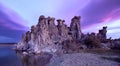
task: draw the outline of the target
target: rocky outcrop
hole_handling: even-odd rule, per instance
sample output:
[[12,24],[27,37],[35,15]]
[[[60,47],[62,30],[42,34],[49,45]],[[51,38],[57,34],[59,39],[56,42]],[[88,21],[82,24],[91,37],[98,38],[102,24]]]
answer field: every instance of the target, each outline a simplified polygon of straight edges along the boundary
[[69,27],[65,24],[65,20],[60,19],[56,20],[58,24],[56,26],[55,23],[55,18],[51,17],[47,17],[47,19],[45,16],[41,15],[38,20],[38,24],[36,25],[31,26],[31,30],[26,32],[26,34],[24,35],[22,35],[22,39],[18,44],[16,47],[17,50],[21,50],[26,51],[30,53],[34,53],[49,52],[71,52],[75,51],[76,52],[80,50],[81,49],[91,49],[96,48],[113,49],[118,48],[119,50],[120,46],[120,39],[117,40],[107,39],[106,35],[107,31],[107,26],[105,26],[100,30],[99,31],[97,34],[93,32],[94,33],[88,34],[90,33],[86,34],[83,34],[81,31],[80,23],[81,17],[79,16],[74,16],[71,20],[70,27]]
[[72,21],[70,25],[70,31],[72,35],[72,38],[76,40],[80,40],[81,38],[81,33],[80,22],[80,18],[82,17],[78,16],[76,16],[73,18],[72,18],[71,22]]
[[76,17],[72,18],[70,27],[66,27],[68,26],[65,24],[64,25],[65,20],[58,19],[58,21],[57,19],[58,25],[55,25],[54,20],[55,22],[55,18],[49,17],[46,18],[45,16],[41,15],[38,20],[38,24],[37,25],[33,25],[31,28],[31,31],[28,31],[25,36],[23,36],[22,40],[18,43],[17,48],[19,50],[25,50],[25,51],[38,53],[43,52],[55,52],[61,50],[63,47],[62,43],[64,42],[65,45],[66,42],[65,41],[69,40],[69,41],[73,40],[71,41],[77,42],[75,41],[81,39],[81,35],[80,22],[80,17],[78,16],[74,16]]
[[100,32],[97,34],[98,40],[99,38],[101,42],[105,42],[107,38],[106,34],[107,32],[106,28],[107,30],[107,26],[104,26],[106,27],[102,27],[104,28],[98,31]]

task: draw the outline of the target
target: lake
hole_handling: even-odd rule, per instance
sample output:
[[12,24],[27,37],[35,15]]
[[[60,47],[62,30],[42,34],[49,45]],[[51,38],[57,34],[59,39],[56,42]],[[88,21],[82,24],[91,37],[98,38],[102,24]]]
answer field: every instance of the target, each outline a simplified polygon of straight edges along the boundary
[[23,55],[22,53],[18,52],[17,53],[14,49],[13,51],[14,46],[12,45],[3,45],[1,46],[0,47],[0,66],[45,66],[48,62],[49,64],[50,58],[53,56],[50,54],[46,54],[48,53],[45,54],[44,52],[44,55],[31,55],[33,54],[29,55]]

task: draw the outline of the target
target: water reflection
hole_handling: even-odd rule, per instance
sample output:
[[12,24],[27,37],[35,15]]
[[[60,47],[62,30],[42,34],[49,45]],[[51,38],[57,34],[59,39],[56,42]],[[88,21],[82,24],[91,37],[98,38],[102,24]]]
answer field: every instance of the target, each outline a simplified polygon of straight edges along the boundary
[[47,53],[35,55],[36,54],[24,54],[21,52],[17,52],[18,57],[20,58],[22,62],[22,66],[44,66],[49,63],[51,58],[52,58],[52,55]]

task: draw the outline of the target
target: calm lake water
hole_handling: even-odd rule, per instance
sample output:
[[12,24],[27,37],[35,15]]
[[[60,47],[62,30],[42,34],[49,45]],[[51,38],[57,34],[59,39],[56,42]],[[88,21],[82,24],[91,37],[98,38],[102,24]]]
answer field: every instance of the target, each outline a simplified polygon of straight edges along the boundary
[[0,46],[0,66],[22,66],[21,63],[21,62],[17,55],[15,51],[12,50],[12,46]]
[[[4,46],[0,46],[0,66],[44,66],[49,63],[51,58],[52,58],[52,55],[48,54],[47,53],[42,56],[40,55],[23,55],[22,53],[18,52],[17,52],[11,48],[15,47],[11,45],[2,45]],[[104,56],[101,58],[111,60],[116,62],[120,62],[120,56],[118,59],[118,57],[120,54],[117,50],[117,52],[113,51],[101,51],[103,52],[99,51],[100,52],[96,51],[81,51],[84,52],[88,52],[86,53],[91,52],[89,53],[94,53]],[[112,56],[112,58],[110,57],[107,56]],[[117,59],[116,57],[117,55]]]
[[23,55],[22,53],[14,51],[12,48],[14,47],[12,46],[0,46],[0,66],[45,66],[48,62],[49,64],[50,58],[53,56],[49,54],[44,54],[43,56],[39,55]]

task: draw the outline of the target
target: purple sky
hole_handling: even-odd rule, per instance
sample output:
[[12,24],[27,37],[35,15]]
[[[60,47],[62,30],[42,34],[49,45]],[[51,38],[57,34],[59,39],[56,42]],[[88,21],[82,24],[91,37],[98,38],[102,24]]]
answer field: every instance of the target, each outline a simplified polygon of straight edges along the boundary
[[65,19],[67,25],[69,25],[72,17],[76,15],[82,17],[81,20],[81,25],[82,31],[83,33],[94,32],[99,32],[97,31],[103,27],[101,26],[108,26],[108,39],[110,36],[114,38],[119,38],[120,36],[120,0],[43,0],[45,1],[37,0],[17,0],[0,0],[0,43],[5,42],[17,42],[20,40],[21,34],[30,29],[30,26],[33,25],[37,24],[38,17],[41,15],[49,16],[54,17],[57,19]]

